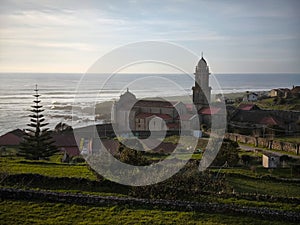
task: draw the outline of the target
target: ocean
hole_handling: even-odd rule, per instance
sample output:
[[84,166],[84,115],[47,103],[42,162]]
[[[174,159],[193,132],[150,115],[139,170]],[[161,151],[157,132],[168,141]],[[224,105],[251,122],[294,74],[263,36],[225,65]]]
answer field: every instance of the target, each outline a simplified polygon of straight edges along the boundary
[[[108,76],[104,74],[90,74],[82,78],[82,74],[70,74],[8,73],[0,73],[0,135],[17,128],[24,129],[29,121],[30,107],[32,104],[35,85],[38,84],[39,93],[41,94],[41,105],[43,105],[45,110],[44,114],[51,129],[59,122],[64,122],[75,127],[81,127],[93,123],[93,117],[88,117],[75,109],[85,109],[93,106],[97,103],[117,99],[128,87],[138,98],[149,97],[179,96],[184,93],[191,94],[191,88],[194,82],[191,76],[180,74],[163,74],[159,75],[135,74],[119,74],[108,80]],[[214,94],[222,92],[227,93],[253,91],[261,91],[270,90],[274,88],[292,88],[293,85],[300,85],[300,74],[216,74],[210,77],[210,85]],[[73,114],[79,118],[76,123],[72,123],[72,108],[74,109]]]

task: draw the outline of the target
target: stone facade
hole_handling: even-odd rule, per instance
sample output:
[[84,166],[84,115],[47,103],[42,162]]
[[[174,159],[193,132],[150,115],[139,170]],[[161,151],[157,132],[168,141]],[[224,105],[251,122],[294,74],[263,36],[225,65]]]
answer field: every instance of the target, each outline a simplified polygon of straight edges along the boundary
[[209,74],[210,76],[209,68],[207,64],[205,59],[202,57],[198,63],[196,67],[194,75],[195,75],[195,84],[193,88],[192,86],[193,94],[193,101],[197,109],[198,110],[199,110],[203,107],[207,107],[209,105],[211,98],[211,87],[209,87]]
[[199,120],[203,121],[199,117],[198,112],[200,109],[207,108],[209,105],[211,97],[211,87],[209,87],[209,68],[204,58],[202,57],[196,66],[195,75],[195,86],[192,87],[193,93],[193,102],[197,111],[194,114],[186,105],[181,102],[151,101],[153,100],[138,100],[135,95],[128,90],[120,96],[120,99],[113,104],[112,122],[120,132],[141,131],[180,130],[200,130]]

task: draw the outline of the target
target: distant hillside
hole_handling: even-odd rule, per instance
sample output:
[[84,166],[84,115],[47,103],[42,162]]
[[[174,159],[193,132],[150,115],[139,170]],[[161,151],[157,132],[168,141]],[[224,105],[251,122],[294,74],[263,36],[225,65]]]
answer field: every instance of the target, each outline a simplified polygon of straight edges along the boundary
[[260,100],[255,103],[259,106],[259,107],[263,109],[278,110],[289,110],[300,111],[300,99],[298,98],[281,99],[273,98],[268,98],[266,99]]

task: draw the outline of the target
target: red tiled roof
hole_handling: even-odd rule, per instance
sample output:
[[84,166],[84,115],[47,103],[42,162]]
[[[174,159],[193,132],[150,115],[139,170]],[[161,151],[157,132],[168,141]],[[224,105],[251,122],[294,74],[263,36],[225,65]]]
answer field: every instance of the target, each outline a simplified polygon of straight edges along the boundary
[[253,104],[240,104],[238,108],[238,109],[247,111],[252,110],[259,109],[259,107],[257,105]]
[[53,140],[55,141],[55,145],[58,147],[74,147],[76,146],[77,148],[77,144],[73,134],[56,134],[54,135],[53,136]]
[[186,107],[188,111],[192,111],[194,107],[194,105],[192,104],[185,104]]
[[272,116],[268,116],[263,118],[259,121],[260,124],[271,125],[279,125],[282,123],[278,122],[280,121],[276,119]]
[[294,94],[300,93],[300,86],[296,86],[292,88],[291,93]]
[[15,146],[19,145],[22,140],[22,138],[10,132],[5,134],[0,137],[0,146]]
[[72,147],[62,147],[60,148],[61,152],[65,152],[71,157],[75,156],[79,156],[80,155],[80,151],[79,151],[78,147],[74,147],[76,146]]
[[179,117],[178,115],[177,119],[185,120],[189,120],[194,116],[196,115],[193,114],[184,114]]
[[179,128],[179,124],[177,123],[168,123],[167,126],[169,129]]
[[136,102],[134,106],[143,107],[150,107],[167,108],[173,108],[174,106],[177,102],[173,102],[172,104],[172,102],[164,101],[146,100],[138,100],[140,101]]
[[[143,140],[143,143],[150,149],[155,152],[159,152],[161,151],[165,153],[172,153],[175,149],[177,146],[178,145],[170,142],[162,142],[158,140],[152,139],[154,140],[147,141]],[[179,145],[179,147],[183,148],[183,146]]]
[[120,145],[118,141],[115,140],[103,139],[101,141],[103,145],[106,149],[108,151],[113,155],[117,155],[119,153],[119,149]]
[[8,133],[11,133],[17,136],[22,138],[24,136],[25,132],[23,130],[19,129],[16,129]]
[[156,116],[161,118],[165,120],[169,120],[173,118],[169,115],[167,114],[163,114],[147,113],[140,113],[136,115],[136,118],[143,119],[153,116]]
[[201,114],[206,115],[213,115],[219,113],[221,110],[221,108],[213,107],[206,107],[199,110],[200,115]]

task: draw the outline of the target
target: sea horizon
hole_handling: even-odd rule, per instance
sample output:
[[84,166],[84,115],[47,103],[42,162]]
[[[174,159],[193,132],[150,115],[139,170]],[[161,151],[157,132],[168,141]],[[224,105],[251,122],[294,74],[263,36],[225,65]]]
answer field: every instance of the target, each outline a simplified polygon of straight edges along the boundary
[[[80,113],[72,110],[75,96],[80,98],[78,106],[82,109],[93,107],[95,102],[99,103],[107,101],[117,100],[121,93],[125,91],[128,84],[133,81],[139,79],[146,82],[140,82],[138,85],[129,87],[130,91],[134,93],[138,98],[153,97],[162,97],[179,96],[183,93],[177,90],[176,85],[180,86],[187,94],[191,94],[191,89],[194,83],[193,75],[179,74],[170,73],[164,74],[128,73],[116,74],[109,83],[104,84],[108,74],[87,74],[88,78],[86,83],[82,86],[86,89],[81,94],[79,97],[77,88],[83,74],[79,73],[7,73],[0,72],[0,135],[17,128],[24,129],[29,121],[28,116],[29,110],[33,100],[33,89],[37,83],[40,90],[41,98],[49,124],[49,128],[53,129],[56,124],[60,122],[64,122],[71,125],[72,121],[72,113],[80,117]],[[212,93],[215,94],[222,92],[225,94],[230,93],[237,93],[249,91],[269,91],[274,88],[291,88],[300,84],[300,74],[288,73],[261,73],[227,74],[213,74],[210,78],[210,83],[212,87]],[[93,117],[82,118],[78,124],[72,125],[76,127],[87,125],[93,122]],[[150,76],[156,75],[157,80],[146,79]],[[99,94],[100,88],[102,92]]]

